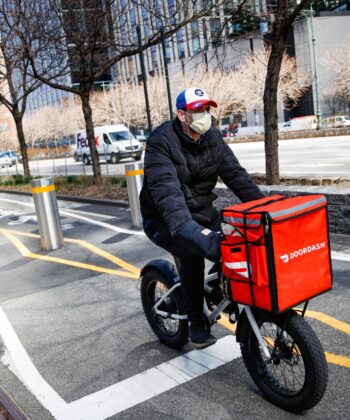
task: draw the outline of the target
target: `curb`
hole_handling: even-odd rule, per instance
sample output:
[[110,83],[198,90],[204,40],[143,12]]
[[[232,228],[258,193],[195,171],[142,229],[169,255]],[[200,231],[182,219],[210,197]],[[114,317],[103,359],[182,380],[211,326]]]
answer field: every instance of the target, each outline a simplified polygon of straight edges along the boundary
[[[129,208],[129,203],[128,201],[120,200],[98,199],[82,197],[69,196],[57,195],[57,200],[70,201],[79,202],[83,203],[94,204],[107,205],[119,207],[124,208]],[[16,191],[0,189],[0,193],[6,193],[10,194],[28,196],[32,196],[31,192]]]

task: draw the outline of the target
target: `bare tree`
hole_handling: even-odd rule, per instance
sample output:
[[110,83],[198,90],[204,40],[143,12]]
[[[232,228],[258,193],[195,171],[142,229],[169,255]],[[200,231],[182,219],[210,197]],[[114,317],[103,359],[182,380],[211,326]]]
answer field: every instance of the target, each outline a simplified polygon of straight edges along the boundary
[[297,2],[286,0],[280,0],[276,2],[271,2],[270,11],[274,16],[273,28],[271,36],[271,53],[269,58],[263,98],[264,104],[265,147],[266,171],[266,177],[268,184],[280,184],[278,150],[278,126],[277,103],[277,96],[280,73],[283,57],[286,47],[286,40],[290,29],[294,21],[304,7],[308,4],[309,0],[301,0]]
[[7,7],[2,0],[0,3],[0,26],[1,30],[0,35],[0,101],[10,112],[15,122],[18,140],[22,156],[25,177],[30,175],[30,173],[25,138],[23,128],[23,117],[26,109],[28,96],[36,89],[38,88],[41,82],[32,78],[29,71],[29,67],[30,63],[23,50],[19,45],[16,33],[13,29],[15,26],[20,27],[21,24],[18,16],[13,15],[10,17],[7,13]]
[[[263,108],[263,93],[270,51],[267,49],[254,52],[254,58],[249,58],[241,64],[237,71],[229,73],[213,68],[206,69],[204,65],[196,67],[193,74],[184,76],[180,73],[171,77],[171,84],[172,98],[175,99],[178,93],[190,85],[202,86],[220,105],[217,109],[212,110],[214,116],[219,120],[223,117],[234,114],[242,114],[251,110]],[[147,120],[142,85],[120,83],[100,93],[94,94],[92,101],[92,105],[95,124],[121,123],[131,127],[141,127],[146,125]],[[282,62],[278,90],[278,100],[289,109],[296,105],[298,101],[309,85],[309,76],[302,71],[297,72],[295,58],[285,54]],[[164,77],[157,75],[148,79],[148,87],[149,99],[152,111],[152,125],[156,126],[169,118],[168,109],[166,105],[166,89]]]
[[[263,109],[263,98],[268,65],[272,49],[268,47],[263,50],[255,51],[240,67],[239,72],[241,75],[241,79],[238,84],[246,104],[246,111],[250,111],[254,109]],[[281,104],[286,109],[291,109],[297,105],[299,100],[308,88],[310,84],[310,75],[301,69],[297,70],[296,59],[284,52],[281,64],[277,89],[277,102]]]
[[26,139],[32,143],[42,140],[57,140],[63,137],[74,135],[78,128],[82,125],[84,121],[81,109],[81,105],[75,102],[71,103],[68,102],[62,106],[48,106],[41,108],[35,112],[24,116],[23,123]]
[[15,133],[11,130],[3,130],[5,131],[0,131],[0,149],[4,150],[15,149],[17,148],[17,138],[16,133]]
[[[175,1],[171,8],[165,8],[163,2],[148,0],[143,1],[123,2],[112,0],[82,0],[78,2],[74,0],[49,0],[45,1],[33,0],[30,5],[20,0],[12,0],[12,6],[7,10],[8,14],[15,9],[15,13],[20,16],[23,23],[20,27],[13,28],[17,33],[27,57],[30,61],[34,77],[53,88],[65,90],[80,97],[91,154],[95,180],[101,182],[101,174],[97,151],[94,139],[94,130],[92,112],[90,103],[91,93],[96,83],[110,80],[116,70],[116,63],[139,52],[136,33],[136,24],[142,24],[142,48],[146,49],[160,42],[160,27],[164,29],[164,38],[170,38],[181,28],[207,14],[216,6],[211,2],[205,2],[194,0]],[[34,19],[28,20],[28,8],[37,12]]]

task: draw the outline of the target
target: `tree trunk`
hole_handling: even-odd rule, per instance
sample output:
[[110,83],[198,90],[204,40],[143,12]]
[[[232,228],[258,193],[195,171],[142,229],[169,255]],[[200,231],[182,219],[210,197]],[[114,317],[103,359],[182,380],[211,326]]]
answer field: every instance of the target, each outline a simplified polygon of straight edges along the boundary
[[[81,97],[82,103],[82,107],[85,123],[87,136],[91,155],[91,159],[93,170],[94,180],[97,184],[101,184],[102,182],[101,168],[100,167],[99,158],[95,140],[93,120],[92,117],[92,110],[89,102],[90,98],[90,94],[89,91],[84,93]],[[103,142],[103,139],[99,139],[99,141]]]
[[19,141],[22,158],[23,167],[24,171],[24,176],[29,177],[30,175],[29,163],[27,150],[24,133],[23,126],[23,116],[18,112],[19,113],[14,112],[13,115],[15,122],[18,140]]
[[288,31],[286,24],[288,17],[288,1],[284,0],[278,3],[278,8],[275,17],[275,22],[272,37],[271,53],[268,64],[263,98],[264,104],[264,121],[265,135],[264,133],[265,147],[266,179],[269,185],[280,185],[278,150],[278,126],[277,99],[279,76],[285,48],[285,42]]

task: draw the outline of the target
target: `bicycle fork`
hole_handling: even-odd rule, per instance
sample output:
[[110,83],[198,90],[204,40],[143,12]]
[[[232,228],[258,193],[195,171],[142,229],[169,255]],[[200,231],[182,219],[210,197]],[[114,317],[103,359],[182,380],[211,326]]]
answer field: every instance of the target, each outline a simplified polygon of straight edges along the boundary
[[260,332],[260,330],[250,307],[246,305],[244,305],[244,309],[247,315],[248,320],[251,326],[260,346],[265,356],[270,360],[271,356],[267,346]]

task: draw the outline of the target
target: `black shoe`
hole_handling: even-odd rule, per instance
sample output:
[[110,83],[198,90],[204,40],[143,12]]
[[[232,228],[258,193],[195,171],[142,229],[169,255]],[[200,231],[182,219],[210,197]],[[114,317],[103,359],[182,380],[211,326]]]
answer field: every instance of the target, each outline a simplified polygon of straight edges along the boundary
[[216,343],[217,339],[207,331],[207,329],[204,320],[197,320],[195,321],[189,321],[188,325],[189,339],[197,349],[202,349],[206,347],[210,346]]

